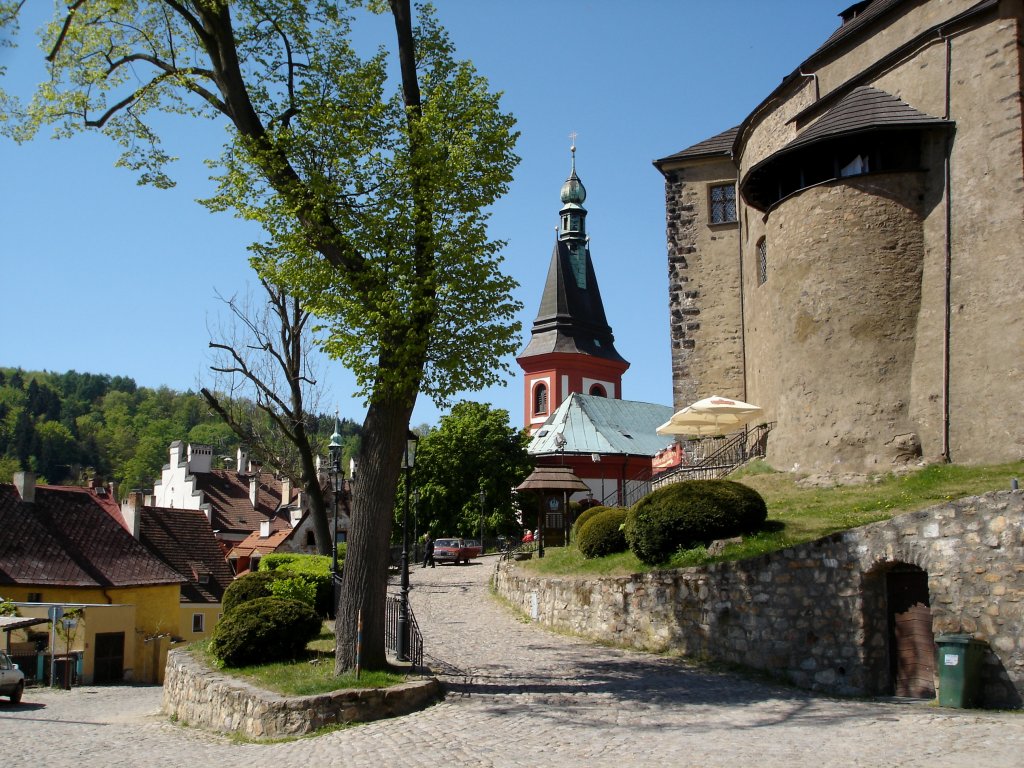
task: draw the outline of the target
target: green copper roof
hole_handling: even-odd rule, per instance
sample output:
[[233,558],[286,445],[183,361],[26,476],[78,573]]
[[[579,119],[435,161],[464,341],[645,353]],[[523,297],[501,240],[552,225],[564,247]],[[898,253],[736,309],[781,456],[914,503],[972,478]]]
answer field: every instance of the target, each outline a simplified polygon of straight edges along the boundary
[[[673,438],[656,434],[656,428],[670,418],[674,412],[671,407],[635,401],[623,400],[573,393],[556,410],[535,435],[528,448],[530,455],[585,454],[593,453],[652,456],[672,443]],[[565,441],[560,447],[559,433]]]
[[576,173],[575,164],[575,152],[576,148],[574,144],[571,148],[572,158],[571,172],[569,177],[564,183],[560,192],[560,198],[563,204],[569,205],[570,204],[582,205],[586,198],[586,190]]

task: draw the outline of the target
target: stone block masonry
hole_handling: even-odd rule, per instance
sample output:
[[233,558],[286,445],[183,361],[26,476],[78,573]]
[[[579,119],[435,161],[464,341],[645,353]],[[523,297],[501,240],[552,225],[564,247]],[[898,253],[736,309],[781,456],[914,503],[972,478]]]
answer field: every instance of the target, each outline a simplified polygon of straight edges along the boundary
[[286,696],[270,692],[210,669],[197,661],[186,650],[178,649],[168,653],[162,707],[165,714],[192,726],[229,733],[238,733],[252,739],[267,739],[300,736],[333,724],[371,721],[406,714],[423,708],[442,698],[442,690],[437,679],[421,679],[383,689],[349,689],[311,696]]
[[890,652],[892,643],[886,591],[887,574],[909,570],[926,572],[933,633],[968,632],[989,643],[983,670],[982,705],[993,707],[1019,707],[1024,686],[1024,491],[1007,491],[954,501],[748,560],[614,578],[538,578],[508,563],[496,572],[497,592],[530,615],[535,599],[540,623],[603,642],[736,664],[761,670],[806,689],[838,695],[886,695],[893,692]]

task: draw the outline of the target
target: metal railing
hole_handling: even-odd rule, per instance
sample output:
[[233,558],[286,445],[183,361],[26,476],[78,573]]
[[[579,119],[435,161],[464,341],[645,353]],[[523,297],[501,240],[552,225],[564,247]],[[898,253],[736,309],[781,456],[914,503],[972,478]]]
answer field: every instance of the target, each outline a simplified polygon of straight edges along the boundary
[[[385,622],[385,642],[386,648],[397,656],[399,647],[399,621],[401,610],[401,597],[390,595],[386,599]],[[408,636],[406,646],[408,657],[414,669],[422,668],[423,664],[423,640],[411,606],[408,606]]]
[[[702,479],[717,479],[725,476],[750,459],[765,456],[768,434],[775,425],[775,422],[769,422],[743,431],[721,442],[711,451],[704,456],[655,476],[651,482],[652,490],[666,485],[687,480]],[[698,443],[691,441],[692,446],[706,445],[709,441],[705,440]],[[692,448],[686,454],[692,456],[698,451]]]

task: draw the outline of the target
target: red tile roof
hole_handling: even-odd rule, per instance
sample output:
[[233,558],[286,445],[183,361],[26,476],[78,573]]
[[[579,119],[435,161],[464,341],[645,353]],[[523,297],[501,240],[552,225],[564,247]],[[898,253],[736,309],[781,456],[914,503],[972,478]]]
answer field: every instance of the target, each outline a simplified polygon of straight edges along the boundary
[[290,529],[282,529],[273,532],[266,538],[261,537],[259,531],[254,532],[232,549],[230,558],[243,557],[251,557],[255,555],[259,557],[272,553],[294,532]]
[[[288,515],[277,516],[277,511],[281,504],[281,482],[270,473],[260,473],[256,475],[259,485],[255,507],[249,500],[250,480],[254,475],[240,473],[232,470],[213,470],[209,472],[193,474],[196,489],[204,492],[204,502],[210,504],[212,512],[212,529],[223,532],[246,533],[259,530],[260,523],[268,518],[272,519],[272,531],[289,527]],[[292,499],[297,495],[293,490]]]
[[35,503],[25,504],[13,484],[0,484],[0,577],[0,584],[37,585],[68,587],[127,587],[181,583],[182,577],[150,553],[116,521],[88,488],[40,486],[35,489]]
[[[186,580],[181,589],[181,601],[191,603],[221,603],[225,589],[234,579],[223,552],[203,511],[152,507],[142,508],[140,516],[140,541],[154,554]],[[207,577],[207,584],[200,583],[199,578],[202,574]]]

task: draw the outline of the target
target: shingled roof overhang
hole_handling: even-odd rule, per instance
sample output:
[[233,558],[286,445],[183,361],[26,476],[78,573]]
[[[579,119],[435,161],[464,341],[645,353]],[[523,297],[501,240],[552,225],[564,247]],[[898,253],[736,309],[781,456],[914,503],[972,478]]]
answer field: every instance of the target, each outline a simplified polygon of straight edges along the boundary
[[671,155],[653,161],[653,165],[660,171],[664,172],[666,166],[681,161],[714,158],[732,158],[733,145],[740,126],[736,126]]
[[[781,82],[739,125],[732,153],[737,159],[741,156],[746,138],[752,125],[760,115],[770,110],[773,104],[794,84],[814,78],[814,72],[821,59],[833,55],[843,45],[874,33],[875,28],[893,12],[905,5],[908,0],[877,0],[874,5],[834,32],[824,43]],[[787,122],[802,124],[841,100],[854,89],[870,82],[928,42],[940,41],[953,30],[976,22],[979,17],[998,11],[999,0],[982,0],[974,6],[950,18],[926,29],[860,71],[856,75],[819,98]]]
[[588,487],[579,477],[574,474],[569,466],[539,466],[514,490],[521,493],[563,492],[587,491]]
[[771,176],[776,169],[782,170],[803,152],[853,137],[879,133],[878,141],[895,131],[950,130],[955,122],[926,114],[915,109],[893,95],[872,87],[863,86],[855,89],[791,142],[750,168],[740,184],[741,193],[749,204],[762,209],[768,207],[751,192],[752,185],[765,176]]

